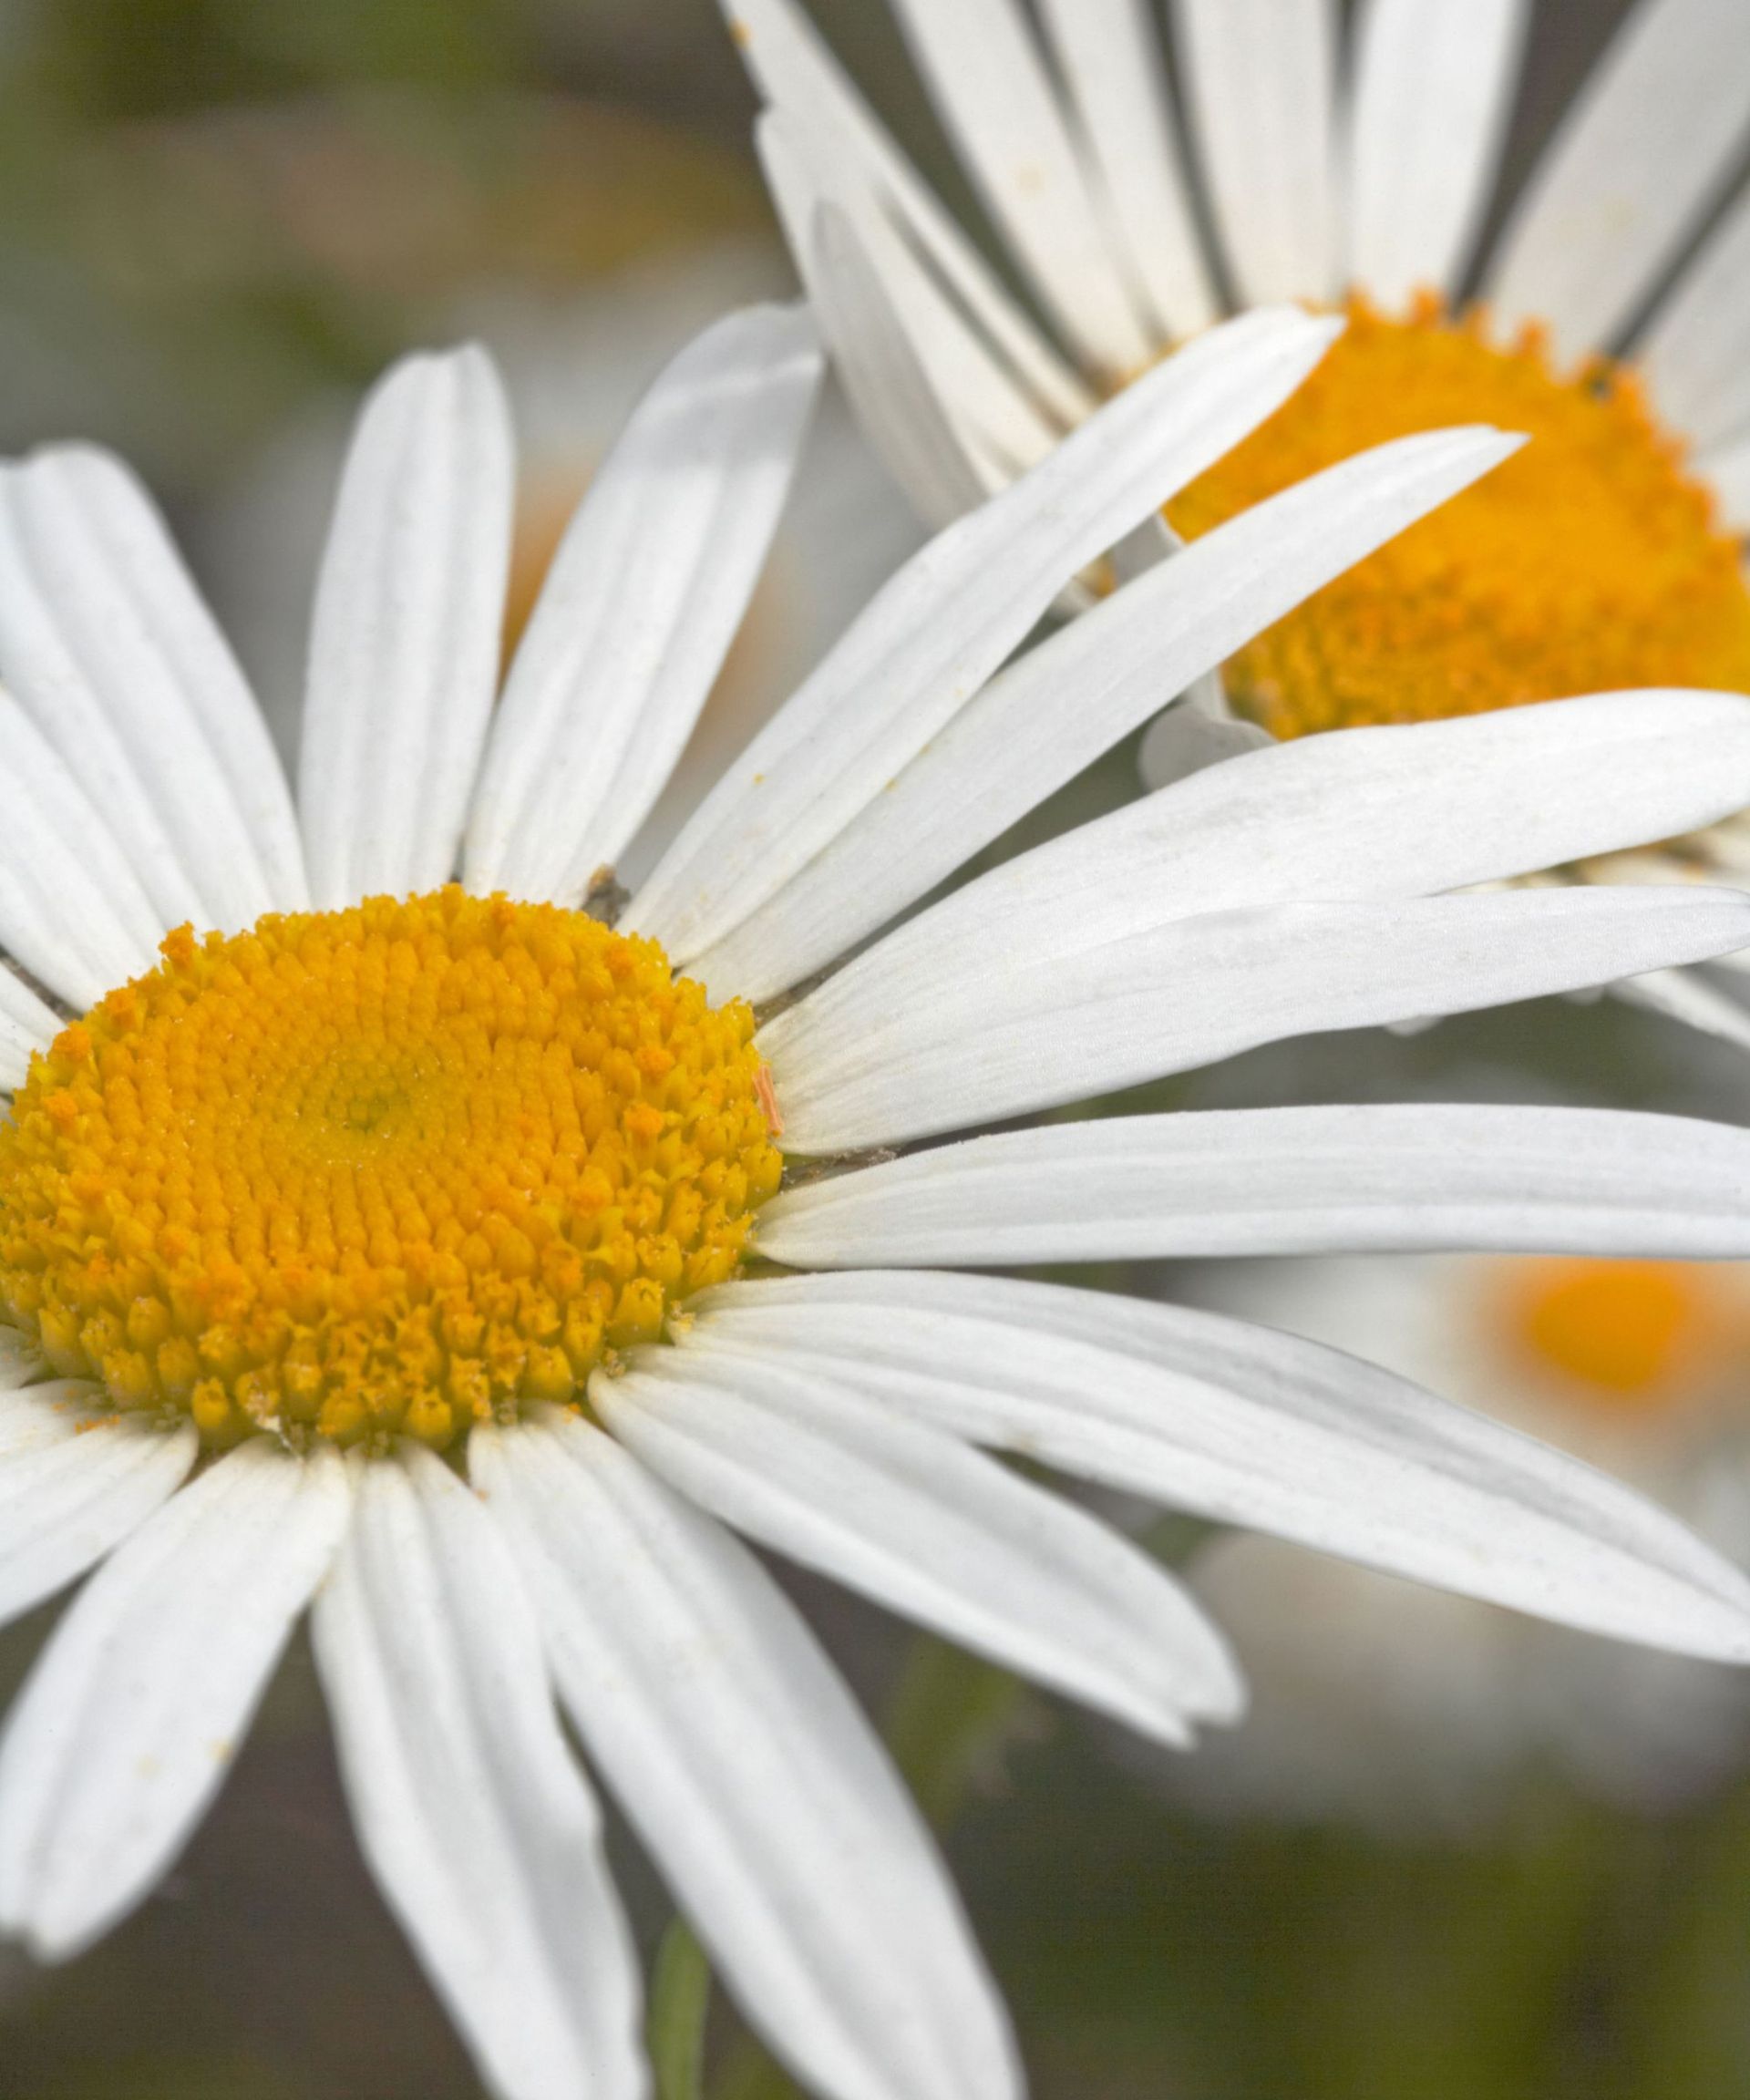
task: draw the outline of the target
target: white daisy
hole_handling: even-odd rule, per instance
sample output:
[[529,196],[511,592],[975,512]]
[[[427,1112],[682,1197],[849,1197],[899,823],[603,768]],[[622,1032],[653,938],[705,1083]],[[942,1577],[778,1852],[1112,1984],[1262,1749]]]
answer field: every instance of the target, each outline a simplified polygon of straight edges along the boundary
[[1481,1005],[1689,961],[1750,941],[1750,899],[1710,890],[1439,893],[1701,823],[1750,798],[1750,707],[1723,695],[1625,695],[1280,747],[1213,770],[971,883],[802,991],[1237,638],[1504,455],[1488,431],[1389,446],[1249,514],[1010,663],[1059,590],[1292,391],[1330,334],[1295,313],[1253,316],[1160,366],[1008,491],[913,557],[724,777],[612,928],[579,908],[652,806],[715,676],[778,518],[821,365],[805,318],[768,306],[725,320],[674,360],[592,481],[493,709],[512,507],[509,423],[490,364],[477,350],[399,366],[365,407],[320,574],[296,806],[238,671],[138,484],[100,452],[55,449],[0,472],[0,942],[82,1020],[67,1026],[20,975],[0,974],[11,1118],[1,1127],[0,1609],[15,1613],[95,1566],[17,1702],[0,1748],[0,1922],[48,1959],[85,1947],[155,1885],[215,1791],[293,1622],[306,1606],[365,1855],[493,2089],[516,2099],[643,2092],[630,1941],[602,1868],[592,1796],[555,1716],[566,1712],[752,2021],[811,2088],[836,2100],[998,2100],[1020,2088],[1005,2020],[925,1832],[866,1722],[737,1530],[1170,1744],[1240,1708],[1224,1644],[1172,1578],[1090,1517],[984,1453],[993,1447],[1592,1630],[1700,1655],[1750,1660],[1750,1584],[1666,1516],[1587,1468],[1354,1360],[1224,1318],[952,1271],[1202,1243],[1446,1238],[1674,1255],[1750,1252],[1750,1137],[1652,1117],[1388,1109],[1056,1124],[810,1175],[800,1163],[1044,1109],[1282,1035]]
[[[1171,504],[1155,531],[1158,554],[1363,445],[1439,425],[1482,419],[1533,436],[1524,457],[1260,635],[1154,727],[1143,757],[1151,786],[1262,739],[1363,723],[1426,719],[1584,692],[1655,685],[1750,690],[1750,596],[1741,562],[1750,516],[1750,192],[1740,193],[1668,285],[1671,270],[1729,188],[1750,137],[1750,0],[1640,0],[1563,120],[1486,254],[1479,256],[1532,8],[1529,0],[1364,0],[1345,47],[1335,0],[1174,0],[1163,42],[1141,0],[1041,0],[1036,20],[1017,0],[889,0],[945,131],[1045,326],[1025,313],[919,178],[793,0],[723,0],[762,95],[761,154],[796,255],[867,428],[925,515],[940,521],[1010,480],[1108,396],[1225,312],[1286,298],[1348,309],[1350,331],[1313,379],[1271,422]],[[1736,820],[1642,862],[1570,871],[1600,880],[1750,879],[1750,829]],[[1633,996],[1744,1043],[1750,1024],[1724,992],[1694,977],[1640,986]]]
[[[1740,1766],[1750,1749],[1750,1704],[1742,1675],[1675,1657],[1575,1640],[1542,1625],[1333,1561],[1315,1569],[1268,1539],[1230,1536],[1209,1549],[1192,1570],[1192,1584],[1232,1634],[1252,1685],[1251,1711],[1220,1755],[1175,1765],[1170,1784],[1207,1807],[1406,1827],[1471,1820],[1499,1809],[1508,1783],[1539,1764],[1552,1764],[1585,1790],[1640,1809],[1677,1806]],[[1583,1457],[1668,1504],[1740,1562],[1750,1558],[1750,1491],[1744,1397],[1750,1380],[1750,1270],[1640,1261],[1448,1255],[1212,1266],[1180,1279],[1175,1294],[1359,1354]]]

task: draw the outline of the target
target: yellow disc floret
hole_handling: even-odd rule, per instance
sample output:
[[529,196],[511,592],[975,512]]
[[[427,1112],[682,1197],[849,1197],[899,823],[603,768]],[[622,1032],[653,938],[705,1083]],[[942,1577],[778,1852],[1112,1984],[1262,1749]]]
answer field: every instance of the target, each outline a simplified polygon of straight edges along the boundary
[[118,1407],[185,1410],[216,1446],[261,1430],[350,1444],[407,1433],[441,1449],[485,1416],[507,1417],[525,1400],[568,1401],[609,1351],[658,1335],[671,1301],[735,1271],[757,1207],[779,1183],[748,1007],[711,1008],[699,984],[673,975],[661,949],[561,908],[473,898],[454,888],[403,903],[382,898],[337,912],[267,917],[240,937],[170,935],[155,972],[108,996],[36,1062],[0,1138],[0,1300],[60,1374],[100,1380]]
[[1750,1343],[1741,1288],[1730,1275],[1697,1264],[1658,1261],[1565,1258],[1519,1261],[1501,1266],[1498,1304],[1513,1350],[1532,1369],[1555,1381],[1567,1400],[1614,1415],[1659,1414],[1705,1403],[1741,1385]]
[[1167,509],[1173,526],[1191,539],[1290,485],[1371,445],[1438,427],[1485,422],[1530,437],[1522,451],[1322,591],[1242,650],[1225,674],[1235,705],[1280,737],[1347,726],[1446,717],[1596,691],[1659,685],[1750,690],[1750,604],[1735,541],[1716,525],[1710,492],[1685,470],[1681,445],[1656,426],[1631,374],[1601,363],[1571,379],[1557,376],[1534,330],[1506,349],[1492,344],[1485,314],[1455,320],[1428,300],[1405,319],[1389,320],[1355,300],[1345,334],[1292,401]]

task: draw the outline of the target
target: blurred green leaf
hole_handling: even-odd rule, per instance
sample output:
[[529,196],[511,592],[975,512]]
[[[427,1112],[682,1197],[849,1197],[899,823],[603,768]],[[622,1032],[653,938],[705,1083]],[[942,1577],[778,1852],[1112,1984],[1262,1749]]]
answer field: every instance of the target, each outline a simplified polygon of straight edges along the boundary
[[677,1916],[663,1936],[653,1968],[647,2020],[647,2035],[657,2100],[702,2100],[705,2030],[713,1982],[706,1956],[688,1925]]

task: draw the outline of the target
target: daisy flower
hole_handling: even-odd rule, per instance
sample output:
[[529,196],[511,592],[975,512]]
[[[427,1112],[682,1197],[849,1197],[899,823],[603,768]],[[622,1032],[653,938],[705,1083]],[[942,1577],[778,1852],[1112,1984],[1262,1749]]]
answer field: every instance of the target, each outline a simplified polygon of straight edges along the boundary
[[305,1609],[365,1855],[494,2092],[520,2100],[642,2094],[634,1963],[563,1710],[749,2018],[809,2088],[834,2100],[1008,2100],[1022,2085],[1005,2019],[942,1867],[875,1735],[741,1533],[1168,1744],[1238,1714],[1241,1691],[1223,1641],[1170,1574],[993,1448],[1631,1642],[1750,1661],[1750,1584],[1669,1517],[1582,1466],[1333,1351],[1214,1315],[958,1271],[1232,1240],[1515,1241],[1663,1257],[1750,1254],[1750,1136],[1659,1117],[1451,1109],[1063,1121],[920,1150],[913,1141],[1054,1107],[1271,1038],[1564,991],[1750,942],[1750,899],[1710,890],[1473,890],[1549,861],[1672,834],[1750,799],[1750,704],[1721,695],[1622,695],[1271,748],[1031,852],[881,931],[1179,683],[1511,450],[1488,430],[1400,440],[1264,503],[1017,655],[1058,592],[1284,400],[1325,347],[1330,325],[1291,311],[1248,317],[1171,359],[899,571],[715,787],[622,911],[612,877],[714,683],[780,513],[823,360],[801,313],[765,306],[724,320],[674,360],[592,482],[497,695],[514,474],[502,391],[479,350],[403,364],[365,407],[318,579],[296,801],[234,663],[138,483],[99,451],[55,448],[0,472],[0,940],[5,1122],[0,1126],[0,1610],[15,1614],[87,1572],[0,1741],[0,1924],[50,1960],[84,1948],[154,1887],[218,1786],[292,1625]]
[[[1750,1710],[1743,1677],[1701,1662],[1570,1638],[1545,1626],[1332,1561],[1314,1568],[1269,1540],[1229,1535],[1193,1564],[1192,1585],[1233,1637],[1251,1683],[1251,1710],[1220,1755],[1175,1765],[1172,1788],[1208,1808],[1407,1827],[1467,1827],[1499,1809],[1512,1780],[1541,1765],[1590,1794],[1641,1811],[1676,1807],[1740,1767],[1750,1747]],[[1434,1255],[1213,1266],[1181,1280],[1174,1294],[1361,1354],[1582,1457],[1667,1504],[1740,1562],[1750,1558],[1745,1398],[1750,1381],[1750,1269],[1635,1260]]]
[[[1750,194],[1737,194],[1691,255],[1684,251],[1727,191],[1750,137],[1750,6],[1745,0],[1639,0],[1481,255],[1529,21],[1530,0],[1364,0],[1345,47],[1334,0],[1173,0],[1164,40],[1140,0],[1042,0],[1036,21],[1014,0],[889,0],[943,128],[1043,327],[1019,304],[911,168],[793,0],[724,0],[737,42],[767,103],[760,149],[794,252],[869,431],[925,515],[940,521],[1011,479],[1112,394],[1224,313],[1291,297],[1347,314],[1345,337],[1285,409],[1170,503],[1154,532],[1159,554],[1362,446],[1443,424],[1484,420],[1531,435],[1525,456],[1258,634],[1155,726],[1143,756],[1151,786],[1257,742],[1335,727],[1451,716],[1572,694],[1651,685],[1750,689],[1750,596],[1742,564],[1750,515]],[[1734,819],[1627,866],[1604,859],[1565,878],[1750,881],[1750,825]],[[1747,1043],[1750,1023],[1722,990],[1689,977],[1642,986],[1632,995]]]

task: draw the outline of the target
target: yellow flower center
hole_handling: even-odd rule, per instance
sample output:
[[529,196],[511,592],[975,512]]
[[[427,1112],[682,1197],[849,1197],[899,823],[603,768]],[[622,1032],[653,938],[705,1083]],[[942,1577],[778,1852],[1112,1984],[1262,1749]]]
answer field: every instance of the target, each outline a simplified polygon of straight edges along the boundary
[[1554,1376],[1569,1398],[1613,1415],[1651,1415],[1712,1399],[1744,1370],[1747,1335],[1729,1276],[1701,1265],[1652,1261],[1539,1258],[1501,1265],[1499,1309],[1512,1343],[1537,1371]]
[[118,1407],[185,1410],[215,1446],[262,1430],[353,1444],[407,1433],[441,1449],[485,1416],[509,1417],[526,1400],[568,1401],[611,1350],[657,1336],[671,1302],[735,1271],[757,1207],[778,1187],[781,1159],[769,1140],[770,1090],[745,1004],[711,1009],[700,984],[673,975],[660,947],[557,907],[476,899],[454,888],[404,902],[379,898],[344,911],[266,917],[240,937],[170,935],[157,970],[106,998],[36,1062],[0,1138],[0,1300],[60,1374],[100,1380]]
[[1556,377],[1535,331],[1506,350],[1491,345],[1483,314],[1455,320],[1428,299],[1405,320],[1388,320],[1355,299],[1345,335],[1287,405],[1167,509],[1172,525],[1191,539],[1279,490],[1369,446],[1436,427],[1481,422],[1528,434],[1532,441],[1505,464],[1338,579],[1246,647],[1226,669],[1233,704],[1280,738],[1345,726],[1441,718],[1594,691],[1662,685],[1750,690],[1750,603],[1735,540],[1716,525],[1710,492],[1685,470],[1682,446],[1654,422],[1631,374],[1601,363],[1571,380]]

